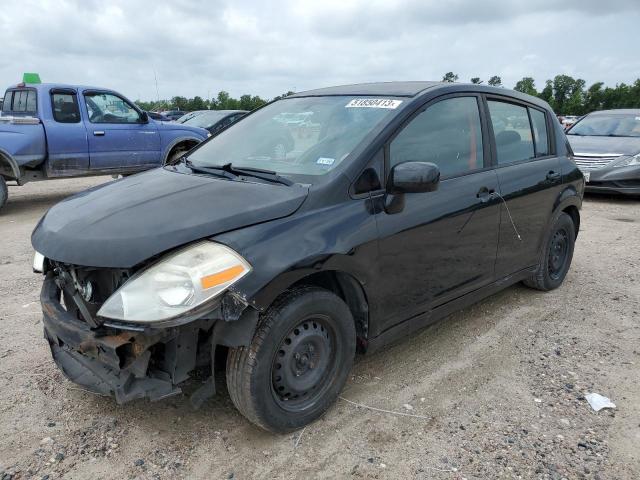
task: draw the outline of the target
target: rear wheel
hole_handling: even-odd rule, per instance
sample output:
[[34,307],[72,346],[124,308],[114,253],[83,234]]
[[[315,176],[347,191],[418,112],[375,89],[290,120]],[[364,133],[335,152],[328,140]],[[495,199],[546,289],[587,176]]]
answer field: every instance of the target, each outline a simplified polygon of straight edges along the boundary
[[346,381],[354,360],[356,345],[356,337],[353,319],[347,305],[332,292],[313,287],[306,287],[289,292],[282,297],[266,312],[249,347],[230,348],[227,363],[227,384],[232,401],[241,413],[255,424],[269,431],[280,433],[296,430],[319,418],[335,401]]
[[0,208],[2,208],[6,203],[8,199],[8,190],[5,178],[1,176],[0,177]]
[[562,284],[571,264],[574,250],[575,240],[575,228],[572,218],[567,214],[563,212],[558,217],[553,224],[546,239],[537,270],[531,278],[524,281],[525,285],[540,290],[546,291],[554,289],[558,287]]

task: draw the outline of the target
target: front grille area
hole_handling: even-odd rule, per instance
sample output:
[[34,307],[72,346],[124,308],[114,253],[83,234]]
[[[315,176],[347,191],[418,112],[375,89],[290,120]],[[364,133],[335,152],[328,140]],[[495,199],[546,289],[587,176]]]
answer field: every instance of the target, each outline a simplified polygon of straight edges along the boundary
[[581,171],[590,171],[598,169],[604,167],[608,165],[613,161],[617,159],[621,155],[597,156],[585,156],[577,154],[572,158],[576,164]]
[[63,308],[80,321],[97,324],[96,315],[102,305],[131,275],[130,271],[118,269],[103,269],[73,266],[56,262],[50,262],[58,286],[62,292]]

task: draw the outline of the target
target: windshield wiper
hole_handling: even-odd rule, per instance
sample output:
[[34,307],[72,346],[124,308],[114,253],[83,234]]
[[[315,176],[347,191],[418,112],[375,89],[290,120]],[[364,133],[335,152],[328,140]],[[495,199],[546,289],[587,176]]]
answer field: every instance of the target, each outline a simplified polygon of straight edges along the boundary
[[274,171],[250,167],[234,167],[230,162],[217,168],[225,169],[224,170],[233,174],[240,175],[249,176],[289,186],[293,185],[294,182],[280,175]]
[[284,177],[280,176],[277,172],[269,170],[265,170],[257,168],[248,167],[236,168],[230,163],[222,165],[198,166],[194,165],[189,159],[185,159],[185,165],[193,171],[203,173],[215,175],[230,179],[235,179],[241,176],[257,178],[275,183],[291,186],[294,182]]
[[222,169],[218,166],[208,167],[202,167],[194,165],[191,161],[183,157],[185,165],[194,172],[207,174],[229,179],[235,179],[239,176],[232,173]]

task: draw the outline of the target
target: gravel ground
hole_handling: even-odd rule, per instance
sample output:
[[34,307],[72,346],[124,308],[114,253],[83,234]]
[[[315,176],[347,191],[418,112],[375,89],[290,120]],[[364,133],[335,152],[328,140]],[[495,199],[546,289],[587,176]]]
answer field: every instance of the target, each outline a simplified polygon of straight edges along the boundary
[[[37,478],[235,478],[402,478],[435,479],[544,478],[640,479],[640,201],[597,197],[586,198],[573,266],[563,287],[550,293],[536,292],[518,284],[382,351],[359,359],[342,398],[377,408],[409,414],[413,417],[375,411],[340,400],[323,419],[292,435],[272,436],[252,426],[236,412],[224,391],[198,411],[192,411],[185,397],[176,397],[152,404],[140,401],[118,407],[112,399],[95,396],[68,382],[54,366],[42,335],[38,298],[41,279],[31,272],[30,233],[46,209],[69,194],[111,179],[105,177],[31,184],[24,187],[10,187],[10,201],[0,216],[0,479]],[[583,398],[586,393],[595,391],[613,399],[618,409],[594,412]]]

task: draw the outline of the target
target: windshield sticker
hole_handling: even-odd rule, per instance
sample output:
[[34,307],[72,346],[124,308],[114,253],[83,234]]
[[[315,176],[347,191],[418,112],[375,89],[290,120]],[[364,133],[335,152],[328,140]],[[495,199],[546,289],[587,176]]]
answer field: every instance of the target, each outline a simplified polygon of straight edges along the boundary
[[635,117],[635,119],[636,121],[640,121],[640,117]]
[[334,164],[333,163],[335,162],[335,159],[333,158],[320,157],[316,162],[317,164],[321,165],[325,165],[329,166]]
[[344,108],[375,108],[392,109],[396,109],[402,102],[402,100],[386,99],[365,98],[361,99],[354,99],[349,102]]

